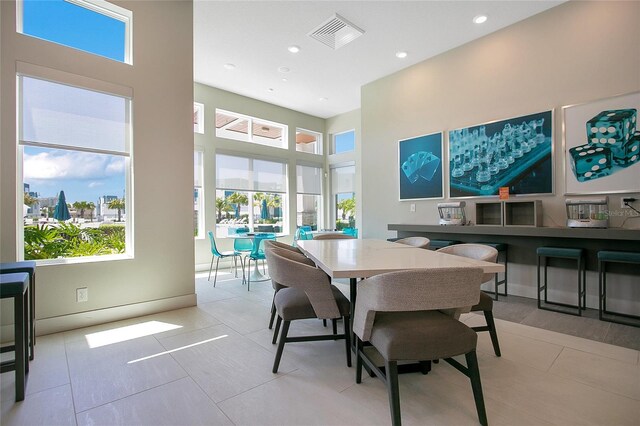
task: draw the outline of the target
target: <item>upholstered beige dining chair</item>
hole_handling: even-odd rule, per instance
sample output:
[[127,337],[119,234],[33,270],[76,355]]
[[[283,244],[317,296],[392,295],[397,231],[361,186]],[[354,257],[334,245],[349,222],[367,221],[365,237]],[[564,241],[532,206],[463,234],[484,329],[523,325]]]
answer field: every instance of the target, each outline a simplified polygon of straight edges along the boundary
[[[446,253],[489,262],[497,262],[498,252],[495,248],[481,244],[457,244],[437,249],[438,252]],[[488,294],[481,292],[479,303],[470,308],[472,312],[477,312],[482,311],[487,325],[483,326],[471,327],[476,331],[488,331],[490,335],[495,354],[496,356],[500,357],[501,353],[494,320],[492,312],[493,300]],[[484,274],[483,279],[483,283],[495,279],[495,274]]]
[[314,236],[314,240],[319,240],[340,239],[356,239],[354,236],[346,234],[334,233],[330,233],[322,234],[322,233]]
[[[486,425],[487,421],[476,354],[477,334],[466,325],[440,310],[455,311],[476,304],[480,296],[480,288],[483,272],[481,268],[444,268],[431,270],[427,269],[386,273],[363,280],[358,285],[358,298],[355,307],[353,330],[356,337],[356,382],[361,383],[363,361],[385,383],[388,389],[392,424],[396,426],[401,425],[401,417],[397,365],[399,361],[416,361],[428,362],[429,366],[424,373],[429,372],[431,360],[443,359],[470,378],[480,424]],[[364,342],[369,342],[384,359],[384,371],[378,366],[364,349]],[[465,354],[466,367],[451,357]]]
[[[294,342],[345,339],[347,365],[351,367],[350,328],[350,303],[337,287],[331,285],[329,276],[318,268],[310,264],[306,264],[302,261],[292,259],[296,254],[289,250],[281,248],[271,248],[265,251],[270,275],[273,281],[285,287],[276,292],[274,301],[277,314],[277,319],[272,343],[276,343],[278,331],[282,326],[272,372],[277,374],[285,343]],[[288,337],[290,321],[309,318],[332,319],[344,318],[344,333],[340,334]]]
[[408,237],[399,239],[394,242],[398,243],[412,246],[414,247],[428,249],[430,244],[430,239],[423,237],[415,236],[413,237]]

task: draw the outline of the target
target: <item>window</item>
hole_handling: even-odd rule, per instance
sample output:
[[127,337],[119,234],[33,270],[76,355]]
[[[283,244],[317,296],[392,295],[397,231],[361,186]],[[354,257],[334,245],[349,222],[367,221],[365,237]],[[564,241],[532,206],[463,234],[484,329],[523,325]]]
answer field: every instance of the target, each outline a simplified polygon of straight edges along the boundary
[[297,226],[310,226],[312,230],[318,230],[322,226],[320,217],[322,210],[322,169],[318,167],[298,165],[296,166],[297,184]]
[[[24,259],[32,260],[68,258],[132,253],[130,177],[131,173],[131,143],[130,98],[119,94],[110,94],[19,74],[18,114],[19,118],[19,142],[22,175],[19,183],[30,190],[24,197],[25,202],[31,203],[31,214],[25,209],[24,220],[20,220],[23,233]],[[125,93],[130,89],[122,88]]]
[[230,139],[252,143],[286,149],[288,142],[288,126],[281,124],[218,109],[216,109],[216,137]]
[[302,129],[296,129],[296,151],[302,152],[306,152],[314,154],[322,154],[322,134],[315,132]]
[[345,132],[333,135],[333,153],[338,154],[346,152],[354,151],[355,147],[355,130]]
[[132,64],[131,45],[131,32],[132,12],[104,1],[92,0],[18,0],[18,32],[23,34],[59,44],[129,64]]
[[286,163],[253,158],[218,154],[216,160],[216,235],[221,238],[242,230],[248,230],[258,232],[283,232],[288,229],[287,206],[287,167]]
[[204,225],[204,203],[203,180],[203,151],[195,151],[194,154],[194,238],[205,238]]
[[339,230],[347,227],[356,228],[355,217],[355,211],[356,207],[355,198],[355,165],[336,167],[331,169],[332,195],[334,206],[334,215],[336,227]]

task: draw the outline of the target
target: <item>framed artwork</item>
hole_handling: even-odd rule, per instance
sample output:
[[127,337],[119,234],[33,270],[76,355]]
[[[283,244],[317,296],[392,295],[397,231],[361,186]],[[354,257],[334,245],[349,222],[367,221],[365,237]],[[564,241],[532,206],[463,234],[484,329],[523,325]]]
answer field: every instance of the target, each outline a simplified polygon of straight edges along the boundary
[[399,187],[400,200],[411,200],[444,198],[442,157],[443,153],[443,134],[443,132],[420,136],[398,141]]
[[595,194],[640,192],[640,134],[637,122],[640,108],[640,92],[624,95],[582,104],[563,107],[563,137],[565,194]]
[[498,196],[501,187],[509,187],[509,195],[526,195],[553,194],[553,110],[541,112],[449,131],[449,197],[454,198],[462,198]]
[[194,102],[193,122],[194,128],[194,133],[204,134],[204,104]]

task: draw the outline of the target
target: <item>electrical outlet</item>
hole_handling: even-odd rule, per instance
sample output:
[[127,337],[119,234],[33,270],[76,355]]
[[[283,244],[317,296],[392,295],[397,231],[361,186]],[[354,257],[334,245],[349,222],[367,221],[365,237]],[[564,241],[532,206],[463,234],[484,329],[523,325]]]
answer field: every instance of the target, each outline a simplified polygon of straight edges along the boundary
[[76,302],[87,302],[88,300],[88,290],[87,286],[82,288],[77,288],[76,291]]
[[414,203],[410,204],[410,212],[416,212],[416,205],[417,204]]

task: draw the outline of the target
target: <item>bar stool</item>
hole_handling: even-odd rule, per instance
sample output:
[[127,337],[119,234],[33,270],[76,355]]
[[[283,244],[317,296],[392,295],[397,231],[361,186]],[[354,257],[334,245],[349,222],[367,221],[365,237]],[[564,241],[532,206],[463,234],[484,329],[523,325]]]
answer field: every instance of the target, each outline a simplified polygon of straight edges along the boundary
[[[498,256],[497,263],[503,263],[505,268],[504,273],[504,278],[500,281],[497,274],[495,274],[494,300],[498,301],[498,295],[507,296],[507,288],[508,248],[508,244],[504,243],[482,242],[478,243],[479,244],[487,245],[495,248],[498,252]],[[499,286],[504,284],[504,293],[498,293]]]
[[33,361],[35,353],[34,347],[36,343],[35,322],[35,295],[36,291],[35,287],[36,269],[36,261],[18,261],[20,262],[0,263],[0,273],[28,273],[30,282],[29,295],[29,313],[28,334],[29,338],[28,342],[29,350],[29,359]]
[[15,355],[14,359],[0,363],[0,373],[11,371],[15,371],[15,384],[16,402],[24,400],[25,395],[26,375],[29,370],[29,365],[27,345],[28,333],[27,329],[28,317],[29,289],[29,273],[0,274],[0,298],[14,298],[14,345],[2,347],[1,352],[15,351]]
[[599,319],[601,320],[633,326],[640,327],[640,322],[628,321],[611,317],[605,317],[604,314],[621,316],[633,319],[640,320],[640,316],[611,311],[607,310],[606,305],[607,279],[606,281],[606,263],[627,263],[640,265],[640,252],[603,251],[597,252],[599,279]]
[[429,249],[431,250],[435,250],[460,243],[460,241],[452,240],[440,240],[430,239],[430,244]]
[[[540,309],[581,316],[582,310],[586,309],[586,268],[584,262],[582,249],[551,247],[539,247],[537,250],[537,276],[538,298],[538,308]],[[577,260],[578,284],[578,289],[577,293],[578,301],[577,305],[548,301],[547,294],[548,287],[547,274],[547,258],[560,258]],[[577,312],[571,312],[560,309],[554,309],[546,305],[554,305],[568,308],[577,309]],[[541,285],[540,272],[541,261],[544,267],[544,285]],[[542,303],[540,294],[544,290],[544,306]]]

